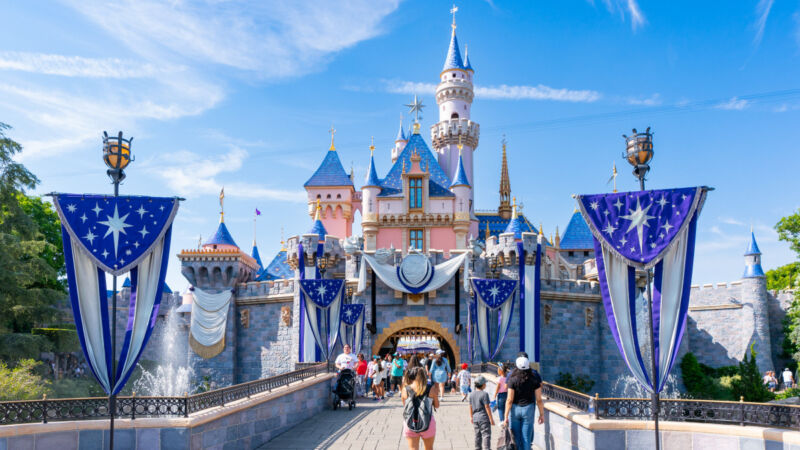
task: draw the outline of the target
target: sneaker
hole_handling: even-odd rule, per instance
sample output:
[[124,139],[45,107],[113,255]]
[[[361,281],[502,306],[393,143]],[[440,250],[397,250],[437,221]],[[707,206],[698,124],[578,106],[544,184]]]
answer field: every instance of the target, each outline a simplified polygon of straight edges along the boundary
[[373,401],[378,401],[379,400],[376,396],[375,398],[374,396]]

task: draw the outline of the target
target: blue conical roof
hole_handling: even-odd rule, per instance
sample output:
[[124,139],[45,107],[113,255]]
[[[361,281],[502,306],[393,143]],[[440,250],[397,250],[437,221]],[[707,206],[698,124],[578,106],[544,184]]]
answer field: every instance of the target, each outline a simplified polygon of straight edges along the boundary
[[471,65],[468,54],[468,51],[465,47],[464,64],[464,69],[467,70],[474,72],[474,70]]
[[518,216],[512,219],[508,224],[504,232],[505,233],[513,233],[515,240],[523,239],[521,235],[524,230],[525,232],[525,225],[521,217]]
[[403,128],[403,124],[402,120],[401,120],[398,132],[396,139],[396,141],[406,141],[407,139],[406,135]]
[[[380,180],[377,174],[375,167],[374,159],[374,155],[371,155],[370,159],[370,163],[365,181],[364,187],[380,187]],[[401,129],[402,132],[402,126]]]
[[264,281],[280,279],[288,279],[293,278],[294,272],[289,265],[287,259],[287,251],[283,249],[276,254],[276,255],[265,269],[261,271],[256,281]]
[[568,250],[583,249],[594,249],[594,243],[592,234],[585,220],[580,212],[576,211],[571,218],[564,233],[563,237],[560,242],[560,248]]
[[317,234],[320,241],[324,240],[325,236],[326,236],[327,232],[324,226],[321,221],[318,219],[314,221],[311,229],[309,230],[307,234]]
[[450,185],[451,188],[457,186],[465,186],[469,187],[470,185],[469,181],[464,169],[463,160],[460,154],[456,170],[456,175],[454,181]]
[[203,245],[229,245],[233,246],[238,247],[228,230],[224,222],[220,222],[219,226],[214,235],[212,235]]
[[760,250],[758,246],[753,232],[751,232],[751,240],[749,245],[746,251],[745,256],[749,255],[760,254],[761,254]]
[[304,187],[315,186],[353,186],[352,181],[343,167],[336,151],[332,149],[326,153],[325,158],[315,172],[304,185]]
[[464,64],[460,52],[455,30],[452,31],[451,39],[443,69],[443,71],[454,69],[465,69]]
[[256,244],[254,242],[253,248],[251,254],[251,256],[256,262],[259,266],[258,273],[257,271],[256,276],[260,275],[263,271],[264,267],[260,258],[259,252]]
[[[124,281],[123,280],[122,288],[131,288],[132,286],[131,281],[129,277],[126,277]],[[172,293],[172,291],[169,287],[167,283],[165,281],[162,291],[164,293]]]

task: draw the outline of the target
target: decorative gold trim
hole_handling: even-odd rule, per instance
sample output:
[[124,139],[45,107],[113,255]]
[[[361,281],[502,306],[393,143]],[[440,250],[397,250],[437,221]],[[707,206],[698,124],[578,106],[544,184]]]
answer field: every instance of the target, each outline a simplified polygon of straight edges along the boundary
[[205,346],[196,341],[190,332],[189,340],[189,344],[193,351],[201,357],[205,359],[209,359],[215,357],[223,351],[225,347],[225,337],[223,336],[221,340],[215,344],[209,346]]
[[743,308],[743,304],[735,304],[731,303],[729,304],[715,305],[701,306],[697,306],[689,307],[689,311],[707,311],[716,310],[735,309],[739,309]]

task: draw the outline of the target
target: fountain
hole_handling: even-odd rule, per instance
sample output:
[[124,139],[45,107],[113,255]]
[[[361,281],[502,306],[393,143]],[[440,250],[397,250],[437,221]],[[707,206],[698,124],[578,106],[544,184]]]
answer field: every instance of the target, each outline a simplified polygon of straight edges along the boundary
[[159,354],[161,358],[157,367],[150,372],[140,365],[141,376],[133,382],[134,390],[138,395],[149,396],[182,396],[186,393],[192,394],[197,388],[191,384],[194,373],[191,367],[187,367],[186,347],[181,345],[180,341],[182,334],[180,329],[181,323],[180,315],[175,307],[167,313],[161,340]]
[[[611,393],[611,397],[618,398],[650,398],[650,393],[640,384],[636,380],[632,375],[621,375],[614,384]],[[663,399],[676,399],[681,398],[681,392],[679,388],[678,381],[674,375],[670,374],[668,377],[660,396]]]

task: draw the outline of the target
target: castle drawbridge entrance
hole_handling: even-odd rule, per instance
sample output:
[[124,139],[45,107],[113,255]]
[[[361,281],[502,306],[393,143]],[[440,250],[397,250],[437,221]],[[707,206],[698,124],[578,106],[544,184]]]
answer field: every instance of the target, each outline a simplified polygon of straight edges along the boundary
[[374,341],[372,353],[383,357],[387,354],[398,352],[408,354],[426,354],[433,353],[438,349],[444,350],[452,368],[455,368],[460,358],[460,352],[455,337],[439,323],[423,317],[406,317],[385,327]]

